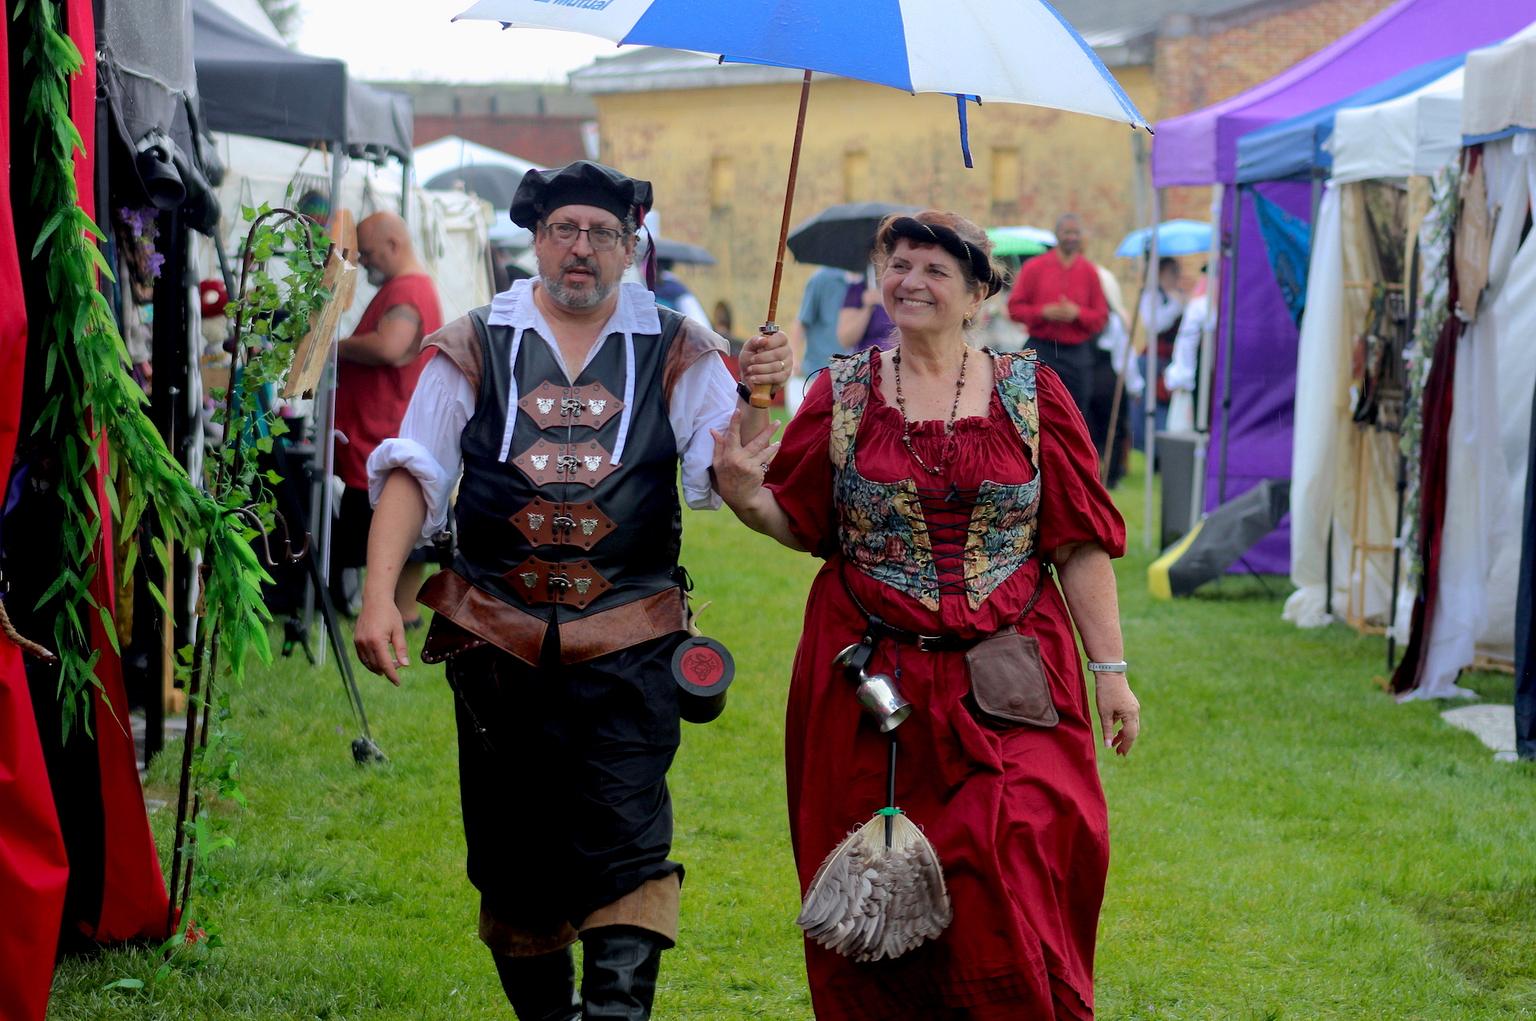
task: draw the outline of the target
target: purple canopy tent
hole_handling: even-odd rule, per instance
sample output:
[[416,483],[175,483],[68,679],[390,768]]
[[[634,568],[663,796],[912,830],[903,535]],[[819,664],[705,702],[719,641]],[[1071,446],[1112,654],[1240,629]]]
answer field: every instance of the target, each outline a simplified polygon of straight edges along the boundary
[[[1247,489],[1261,478],[1290,478],[1292,418],[1298,333],[1268,263],[1249,188],[1235,186],[1237,140],[1248,132],[1337,101],[1408,68],[1504,39],[1530,22],[1530,5],[1520,0],[1494,0],[1470,5],[1463,0],[1402,0],[1352,32],[1274,78],[1226,101],[1157,124],[1152,156],[1154,187],[1222,185],[1221,304],[1217,335],[1223,338],[1212,372],[1221,411],[1210,423],[1210,440],[1221,452],[1207,459],[1205,507],[1209,509]],[[1287,520],[1248,556],[1248,565],[1263,572],[1286,573],[1289,568]],[[1311,220],[1311,191],[1305,182],[1256,185],[1260,194],[1305,220]],[[1235,217],[1240,191],[1244,196],[1241,218]]]

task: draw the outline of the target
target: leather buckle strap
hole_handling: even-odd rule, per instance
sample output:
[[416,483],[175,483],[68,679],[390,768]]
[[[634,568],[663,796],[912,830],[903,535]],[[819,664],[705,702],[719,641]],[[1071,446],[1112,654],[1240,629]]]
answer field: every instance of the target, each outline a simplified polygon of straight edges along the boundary
[[541,438],[511,460],[539,487],[560,483],[580,483],[594,488],[619,467],[610,463],[610,452],[595,441],[577,444],[558,445]]
[[576,504],[556,503],[537,497],[521,510],[510,517],[511,522],[532,546],[555,545],[571,545],[588,552],[616,528],[615,523],[590,502]]
[[586,561],[551,563],[535,557],[531,557],[503,576],[520,598],[531,605],[548,604],[563,605],[583,609],[611,588],[611,584]]
[[563,426],[600,429],[620,413],[624,406],[622,400],[615,397],[599,383],[578,387],[563,387],[547,380],[519,399],[518,407],[535,422],[541,431]]

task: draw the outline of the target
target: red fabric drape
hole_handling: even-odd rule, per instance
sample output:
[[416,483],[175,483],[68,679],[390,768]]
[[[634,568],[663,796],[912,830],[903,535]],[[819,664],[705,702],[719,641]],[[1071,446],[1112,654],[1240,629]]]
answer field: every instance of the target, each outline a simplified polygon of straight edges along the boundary
[[[1448,457],[1458,343],[1464,326],[1454,311],[1459,297],[1459,283],[1455,269],[1456,242],[1453,231],[1446,257],[1450,269],[1447,294],[1448,315],[1438,336],[1422,399],[1423,411],[1419,488],[1420,498],[1420,555],[1423,566],[1422,580],[1410,616],[1410,638],[1391,679],[1390,688],[1394,694],[1404,694],[1420,686],[1438,589],[1448,474]],[[1481,148],[1473,148],[1464,169],[1469,174],[1480,160]]]
[[[0,1018],[23,1021],[43,1018],[50,984],[67,878],[67,862],[19,648],[0,635],[0,901],[7,917],[0,929]],[[0,487],[9,479],[18,435],[27,325],[11,201],[9,75],[0,74]],[[10,18],[0,18],[0,54],[6,53]]]
[[[95,726],[104,818],[104,882],[100,917],[85,934],[102,943],[141,937],[163,938],[166,934],[167,893],[147,815],[127,712],[128,703],[120,664],[100,618],[92,616],[91,629],[93,647],[101,651],[96,672],[105,690],[95,693]],[[85,59],[82,71],[71,82],[71,115],[86,144],[84,154],[77,154],[75,169],[80,205],[90,215],[95,215],[96,44],[92,0],[66,0],[69,33]],[[105,520],[95,555],[99,564],[92,590],[99,605],[113,607],[115,591],[112,521]],[[108,508],[107,442],[104,435],[99,444],[99,469],[91,480],[99,507]]]

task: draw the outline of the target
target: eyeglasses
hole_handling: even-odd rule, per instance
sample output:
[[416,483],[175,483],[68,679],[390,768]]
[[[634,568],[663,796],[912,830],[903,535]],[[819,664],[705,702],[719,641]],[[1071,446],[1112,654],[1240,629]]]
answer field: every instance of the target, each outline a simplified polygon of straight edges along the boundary
[[624,236],[623,232],[617,229],[602,226],[586,228],[582,228],[571,222],[553,222],[545,225],[546,232],[562,247],[570,247],[575,243],[578,236],[583,233],[587,234],[589,244],[594,251],[605,252],[613,250]]

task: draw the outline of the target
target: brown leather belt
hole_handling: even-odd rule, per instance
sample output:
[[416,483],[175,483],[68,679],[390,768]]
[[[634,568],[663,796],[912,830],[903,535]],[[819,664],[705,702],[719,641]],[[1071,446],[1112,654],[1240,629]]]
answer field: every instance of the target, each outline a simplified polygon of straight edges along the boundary
[[[477,587],[453,570],[443,570],[432,576],[422,588],[417,601],[437,612],[422,652],[423,662],[439,662],[456,654],[488,643],[530,666],[538,666],[548,623]],[[647,597],[559,624],[560,663],[577,664],[688,628],[682,590],[671,587]]]

